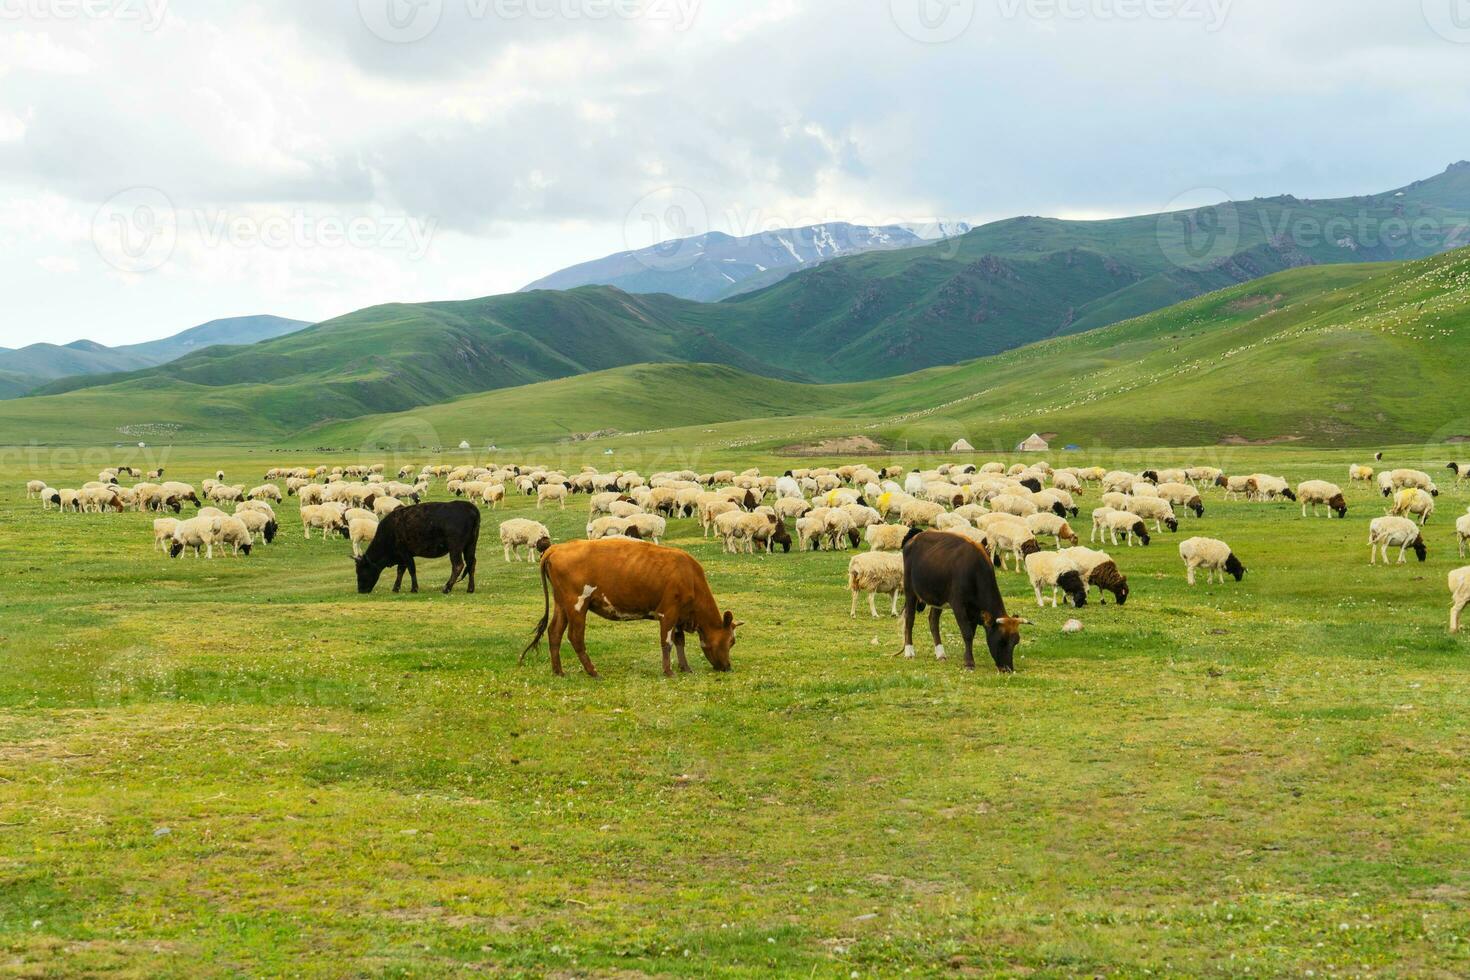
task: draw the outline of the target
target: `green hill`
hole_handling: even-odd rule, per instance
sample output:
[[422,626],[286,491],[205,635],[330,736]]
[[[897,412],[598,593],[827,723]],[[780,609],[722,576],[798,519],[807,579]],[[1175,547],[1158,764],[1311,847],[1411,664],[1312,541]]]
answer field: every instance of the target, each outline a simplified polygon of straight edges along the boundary
[[1470,351],[1470,253],[1469,249],[1413,263],[1304,268],[1221,291],[1107,328],[1035,344],[1005,354],[892,379],[837,385],[802,385],[746,377],[727,369],[690,365],[646,366],[477,396],[400,415],[370,417],[305,433],[311,443],[344,447],[423,444],[494,441],[504,446],[534,446],[552,441],[567,431],[614,427],[629,434],[606,444],[689,448],[728,441],[776,447],[837,437],[866,436],[893,447],[943,449],[962,436],[981,449],[1008,449],[1033,431],[1056,434],[1055,442],[1111,446],[1197,445],[1240,440],[1295,440],[1324,445],[1439,442],[1470,433],[1459,368]]

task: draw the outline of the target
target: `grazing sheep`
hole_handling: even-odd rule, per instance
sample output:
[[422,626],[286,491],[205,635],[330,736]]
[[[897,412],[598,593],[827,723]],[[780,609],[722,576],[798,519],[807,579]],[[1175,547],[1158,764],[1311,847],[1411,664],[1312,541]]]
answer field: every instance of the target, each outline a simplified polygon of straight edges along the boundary
[[1079,542],[1079,538],[1068,522],[1052,513],[1037,513],[1026,518],[1025,522],[1036,537],[1048,536],[1055,539],[1059,550],[1064,542],[1075,545]]
[[[810,550],[819,550],[821,542],[826,532],[826,526],[825,519],[821,516],[809,515],[798,519],[796,523],[799,550],[803,552]],[[909,529],[900,525],[893,526],[903,527],[906,535]]]
[[[813,504],[801,497],[780,497],[775,501],[774,509],[778,516],[786,520],[794,521],[806,515],[813,509]],[[882,521],[881,515],[877,518]],[[876,515],[878,511],[872,511]]]
[[1106,540],[1107,532],[1107,515],[1117,512],[1115,508],[1106,505],[1093,509],[1092,516],[1093,529],[1089,540],[1095,542],[1100,538]]
[[1161,484],[1156,487],[1158,497],[1169,502],[1175,508],[1184,508],[1194,513],[1196,517],[1204,517],[1204,508],[1201,497],[1198,491],[1192,484],[1181,481]]
[[946,512],[944,507],[936,503],[916,499],[904,502],[900,510],[900,522],[912,528],[932,526],[939,516]]
[[126,509],[113,488],[96,488],[84,489],[78,493],[79,510],[84,513],[103,513],[108,507],[120,512]]
[[637,529],[641,539],[651,541],[658,545],[667,532],[667,522],[665,518],[656,514],[638,514],[627,518],[630,526]]
[[1450,631],[1457,634],[1460,630],[1460,615],[1466,605],[1470,603],[1470,567],[1464,567],[1451,572],[1448,577],[1448,583],[1452,596]]
[[1161,532],[1165,526],[1171,532],[1178,532],[1178,521],[1173,512],[1172,505],[1166,500],[1156,497],[1130,497],[1123,509],[1145,520],[1154,520],[1156,532]]
[[1216,485],[1224,473],[1219,469],[1212,467],[1190,467],[1185,469],[1186,481],[1198,486],[1205,486]]
[[339,534],[344,537],[348,537],[350,533],[343,509],[330,505],[312,505],[302,507],[300,512],[305,538],[310,541],[312,528],[319,528],[322,532],[321,538],[325,541],[329,534]]
[[1470,463],[1460,462],[1449,462],[1446,467],[1454,473],[1456,477],[1456,483],[1470,479]]
[[1226,476],[1222,475],[1215,480],[1217,485],[1225,489],[1225,499],[1229,500],[1238,496],[1249,500],[1255,498],[1257,491],[1257,487],[1255,479],[1249,476]]
[[1107,532],[1112,544],[1116,546],[1119,542],[1118,535],[1122,534],[1128,546],[1132,548],[1135,537],[1146,548],[1151,542],[1143,519],[1131,512],[1115,510],[1111,510],[1103,515],[1103,527]]
[[277,502],[283,502],[283,496],[281,491],[275,484],[265,484],[251,489],[246,495],[249,499],[258,500],[271,500]]
[[385,496],[375,499],[373,506],[373,513],[379,520],[385,517],[391,512],[404,506],[400,500],[391,496]]
[[989,503],[991,512],[1007,514],[1021,518],[1027,517],[1040,512],[1040,507],[1030,499],[1013,494],[1002,494],[992,497]]
[[1460,516],[1456,523],[1456,529],[1458,544],[1458,551],[1459,557],[1463,558],[1466,556],[1467,542],[1470,542],[1470,514]]
[[35,499],[41,497],[42,493],[48,488],[45,482],[37,480],[32,480],[27,483],[27,499]]
[[588,540],[600,540],[611,537],[638,537],[638,533],[625,518],[608,516],[593,520],[587,525],[586,534]]
[[1423,527],[1435,510],[1435,501],[1432,495],[1424,490],[1413,487],[1408,487],[1399,491],[1388,513],[1392,516],[1401,516],[1412,515],[1418,518],[1418,524]]
[[216,539],[217,528],[222,518],[207,516],[196,517],[178,522],[175,528],[170,549],[170,557],[178,558],[186,548],[192,549],[193,557],[198,558],[202,549],[206,552],[206,557],[212,560],[212,546]]
[[973,526],[969,520],[962,516],[952,513],[943,513],[936,519],[933,526],[935,530],[946,531]]
[[850,547],[857,547],[861,540],[857,531],[853,526],[851,518],[845,510],[834,508],[830,508],[821,513],[824,523],[824,530],[832,550],[846,550]]
[[40,496],[44,510],[49,510],[54,506],[60,509],[61,499],[60,492],[48,486],[42,489]]
[[1188,585],[1195,586],[1195,571],[1203,566],[1207,572],[1207,584],[1213,584],[1216,574],[1223,585],[1225,574],[1231,574],[1238,583],[1243,579],[1246,569],[1225,542],[1205,537],[1195,537],[1181,543],[1179,549],[1180,556],[1186,565]]
[[1014,518],[1008,521],[997,521],[984,528],[982,532],[988,545],[988,552],[994,557],[997,568],[1004,569],[1006,555],[1010,554],[1013,559],[1014,570],[1018,572],[1022,570],[1022,563],[1027,555],[1040,551],[1040,546],[1031,531],[1022,520]]
[[1058,591],[1065,592],[1073,606],[1080,608],[1086,605],[1086,589],[1080,568],[1075,561],[1059,553],[1039,551],[1025,557],[1025,568],[1034,590],[1039,608],[1044,606],[1043,587],[1051,586],[1053,607],[1058,607]]
[[1405,554],[1411,548],[1421,563],[1427,560],[1427,550],[1420,527],[1411,520],[1396,516],[1387,516],[1374,519],[1370,525],[1369,541],[1370,551],[1370,565],[1375,564],[1380,551],[1384,562],[1388,564],[1388,551],[1391,546],[1400,546],[1398,564],[1406,564]]
[[1375,472],[1373,467],[1359,464],[1352,464],[1349,468],[1349,480],[1353,483],[1370,483],[1374,481]]
[[1254,484],[1254,499],[1260,502],[1269,502],[1281,497],[1289,501],[1296,502],[1297,497],[1285,479],[1267,474],[1252,474],[1249,478]]
[[897,524],[876,524],[866,528],[865,537],[871,551],[878,552],[901,552],[904,541],[911,529],[905,525]]
[[173,518],[160,518],[153,521],[154,543],[154,549],[162,552],[167,557],[177,527],[180,522]]
[[720,516],[739,511],[739,507],[733,502],[726,499],[708,500],[700,504],[699,509],[700,517],[705,537],[709,537],[715,529],[715,523]]
[[560,509],[564,510],[571,493],[571,487],[566,484],[544,484],[537,488],[537,502],[536,509],[540,510],[543,504],[550,502],[556,502],[560,504]]
[[1393,492],[1407,488],[1417,488],[1437,497],[1439,491],[1426,472],[1410,469],[1396,469],[1380,475],[1380,487],[1385,497],[1391,496]]
[[1329,519],[1335,512],[1339,518],[1345,518],[1347,514],[1347,506],[1344,495],[1338,486],[1327,481],[1311,480],[1298,484],[1297,493],[1302,509],[1302,516],[1306,518],[1308,505],[1311,505],[1312,516],[1318,516],[1318,505],[1325,505],[1329,510]]
[[227,516],[218,521],[215,532],[215,543],[231,546],[233,556],[250,555],[254,542],[253,534],[244,522],[237,517]]
[[499,533],[503,548],[506,563],[521,560],[521,549],[525,548],[525,562],[536,562],[552,545],[551,535],[548,529],[541,523],[527,519],[517,519],[506,520],[500,525]]
[[848,575],[848,587],[851,594],[850,618],[855,618],[859,592],[867,593],[872,618],[880,618],[876,608],[876,594],[891,595],[891,616],[898,616],[897,599],[903,590],[904,562],[902,555],[887,551],[870,551],[855,555],[849,562]]
[[278,531],[278,524],[273,515],[256,509],[237,509],[234,517],[239,520],[251,531],[252,535],[260,535],[263,542],[267,544],[272,543]]
[[1099,601],[1105,603],[1103,596],[1105,590],[1113,593],[1118,605],[1122,606],[1126,603],[1129,593],[1129,589],[1126,577],[1121,573],[1113,559],[1107,553],[1082,547],[1072,547],[1059,552],[1072,559],[1082,571],[1084,583],[1090,587],[1097,587],[1099,591]]

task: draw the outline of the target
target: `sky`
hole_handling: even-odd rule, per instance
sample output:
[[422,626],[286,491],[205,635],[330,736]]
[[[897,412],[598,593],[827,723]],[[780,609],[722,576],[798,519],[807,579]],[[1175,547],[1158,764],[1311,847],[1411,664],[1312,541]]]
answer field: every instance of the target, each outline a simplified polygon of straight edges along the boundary
[[0,0],[0,347],[86,338],[111,345],[157,338],[215,318],[266,313],[317,321],[379,303],[467,298],[511,291],[564,266],[686,233],[717,230],[738,234],[837,220],[871,223],[990,220],[1024,214],[1095,218],[1281,193],[1320,198],[1387,190],[1439,172],[1470,152],[1470,0],[642,0]]

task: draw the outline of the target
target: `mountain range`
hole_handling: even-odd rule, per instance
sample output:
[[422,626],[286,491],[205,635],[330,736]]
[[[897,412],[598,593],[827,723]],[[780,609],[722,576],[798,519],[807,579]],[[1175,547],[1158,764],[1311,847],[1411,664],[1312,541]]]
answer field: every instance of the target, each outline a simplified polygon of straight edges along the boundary
[[[695,302],[666,294],[635,295],[611,286],[535,291],[463,301],[373,307],[249,347],[216,347],[122,375],[61,378],[22,402],[42,402],[64,416],[70,406],[113,404],[116,416],[177,433],[206,431],[219,417],[246,418],[280,437],[341,421],[409,410],[491,391],[639,365],[702,362],[791,383],[872,381],[961,363],[992,364],[998,354],[1107,327],[1186,302],[1195,297],[1290,270],[1320,274],[1303,281],[1341,285],[1331,269],[1379,270],[1365,263],[1420,259],[1470,241],[1470,164],[1458,164],[1434,178],[1375,195],[1327,200],[1273,197],[1156,215],[1088,222],[1026,217],[987,224],[951,240],[832,258],[763,288],[716,303]],[[15,436],[8,425],[18,401],[0,411],[0,443]]]
[[927,240],[947,238],[970,231],[969,224],[954,224],[869,226],[837,222],[768,231],[737,238],[717,232],[667,241],[651,247],[619,253],[564,269],[527,285],[522,291],[563,290],[592,285],[613,286],[631,294],[663,293],[686,299],[711,302],[774,283],[799,270],[844,256],[923,245]]
[[64,345],[38,343],[17,350],[0,349],[0,398],[13,398],[41,387],[48,382],[67,377],[112,374],[163,364],[195,351],[219,344],[249,344],[286,335],[310,325],[306,322],[271,316],[251,316],[214,320],[162,339],[111,348],[89,340],[80,340]]

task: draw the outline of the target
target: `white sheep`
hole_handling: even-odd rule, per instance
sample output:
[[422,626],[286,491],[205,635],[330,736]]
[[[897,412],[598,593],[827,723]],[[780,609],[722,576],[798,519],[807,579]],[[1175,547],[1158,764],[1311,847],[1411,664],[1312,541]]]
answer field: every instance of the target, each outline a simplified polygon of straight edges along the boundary
[[1470,603],[1470,567],[1464,567],[1451,572],[1448,577],[1448,583],[1452,598],[1450,629],[1452,633],[1458,633],[1460,629],[1460,615],[1466,605]]
[[946,512],[944,507],[936,503],[916,499],[907,501],[902,506],[900,510],[900,522],[911,527],[932,526],[939,516]]
[[1055,538],[1059,551],[1063,542],[1074,545],[1079,542],[1079,538],[1068,522],[1052,513],[1042,512],[1025,518],[1025,522],[1034,535],[1039,538],[1045,536]]
[[1345,518],[1347,514],[1347,505],[1341,488],[1329,482],[1320,480],[1311,480],[1300,483],[1297,489],[1297,494],[1302,510],[1302,516],[1307,517],[1307,507],[1311,506],[1312,516],[1318,516],[1318,506],[1326,506],[1329,510],[1329,519],[1335,512],[1339,518]]
[[206,552],[206,557],[212,560],[212,548],[221,518],[209,516],[196,516],[196,517],[178,522],[174,531],[170,553],[172,557],[177,557],[186,549],[192,549],[193,557],[198,558],[202,549]]
[[163,552],[166,557],[169,552],[169,548],[180,520],[172,518],[161,518],[153,521],[154,543],[154,549]]
[[1186,576],[1189,585],[1194,586],[1196,569],[1203,567],[1207,572],[1207,584],[1212,584],[1217,576],[1222,584],[1226,574],[1232,575],[1238,583],[1247,571],[1227,544],[1220,540],[1202,537],[1193,537],[1181,543],[1179,549],[1180,556],[1186,565]]
[[899,524],[876,524],[868,527],[865,532],[865,537],[871,551],[880,552],[900,552],[907,536],[911,530],[908,526]]
[[1135,537],[1144,546],[1149,546],[1150,539],[1143,519],[1133,513],[1117,510],[1111,510],[1103,515],[1103,525],[1108,534],[1113,545],[1119,544],[1118,535],[1122,534],[1128,546],[1132,548]]
[[215,532],[215,543],[231,546],[233,555],[238,556],[242,554],[248,556],[251,552],[254,542],[253,533],[240,518],[232,516],[225,516],[218,521]]
[[380,520],[389,514],[403,506],[403,502],[393,496],[386,496],[375,499],[373,506],[373,512]]
[[277,523],[273,515],[254,508],[237,509],[234,517],[243,523],[250,531],[253,536],[259,534],[263,543],[271,543],[277,531]]
[[502,522],[498,528],[506,563],[521,560],[521,549],[525,548],[525,562],[536,562],[551,547],[552,541],[550,531],[542,524],[533,520],[517,518]]
[[1405,516],[1412,515],[1418,518],[1418,523],[1422,527],[1434,513],[1435,501],[1432,495],[1424,490],[1413,487],[1406,487],[1398,492],[1388,513],[1392,516]]
[[1466,514],[1458,518],[1456,522],[1456,529],[1458,545],[1458,551],[1459,557],[1463,558],[1466,556],[1467,542],[1470,542],[1470,514]]
[[1112,592],[1120,606],[1126,603],[1129,593],[1126,577],[1120,571],[1111,556],[1104,552],[1082,547],[1072,547],[1059,552],[1077,563],[1082,572],[1084,582],[1089,588],[1098,587],[1100,602],[1104,591]]
[[1185,481],[1161,483],[1155,488],[1159,497],[1167,501],[1175,508],[1184,508],[1193,512],[1196,517],[1203,517],[1204,509],[1201,497],[1197,489],[1191,484]]
[[1373,467],[1359,464],[1352,464],[1349,468],[1349,481],[1355,483],[1370,483],[1374,481],[1375,472]]
[[608,516],[595,519],[586,526],[586,535],[588,540],[600,540],[611,537],[626,537],[631,527],[627,519],[618,517]]
[[1178,530],[1178,521],[1169,502],[1159,497],[1145,497],[1133,496],[1128,499],[1123,509],[1146,521],[1153,520],[1156,532],[1161,532],[1166,526],[1171,533]]
[[[810,550],[813,544],[820,549],[820,543],[826,532],[826,526],[825,519],[818,515],[808,515],[798,519],[796,523],[799,550],[803,552]],[[910,529],[904,527],[905,534]]]
[[995,521],[982,530],[990,553],[999,569],[1005,569],[1005,558],[1008,553],[1014,560],[1014,570],[1020,572],[1026,554],[1041,550],[1033,534],[1022,520],[1014,518],[1008,521]]
[[570,496],[570,489],[563,484],[545,484],[537,487],[537,502],[536,509],[540,510],[543,504],[550,502],[557,502],[563,511]]
[[326,504],[303,506],[300,512],[305,538],[310,541],[312,528],[320,528],[322,540],[326,540],[329,534],[342,534],[348,531],[344,510],[336,506]]
[[1039,551],[1025,557],[1026,571],[1034,590],[1039,608],[1044,605],[1043,588],[1049,586],[1052,590],[1052,604],[1054,608],[1058,606],[1058,591],[1064,591],[1074,606],[1081,607],[1086,605],[1086,590],[1080,566],[1072,559],[1056,552]]
[[27,499],[35,499],[41,497],[43,491],[47,490],[47,484],[43,481],[33,480],[28,482],[26,486],[27,492]]
[[903,590],[904,560],[902,555],[886,551],[870,551],[855,555],[849,562],[848,575],[848,587],[851,594],[850,618],[855,618],[859,592],[867,593],[872,618],[880,618],[876,608],[876,594],[891,595],[891,615],[898,616],[897,601]]
[[656,514],[638,514],[627,518],[630,526],[637,529],[642,540],[650,541],[657,545],[665,535],[667,530],[667,522],[665,518]]
[[1424,562],[1427,558],[1427,548],[1423,540],[1421,529],[1414,521],[1399,516],[1387,516],[1374,519],[1371,523],[1369,532],[1370,564],[1375,564],[1380,551],[1384,562],[1388,564],[1388,551],[1391,546],[1399,546],[1398,564],[1406,564],[1405,554],[1409,549],[1414,550],[1419,561]]
[[268,483],[251,489],[246,495],[249,499],[260,500],[271,500],[277,502],[283,502],[283,497],[282,492],[276,485]]

